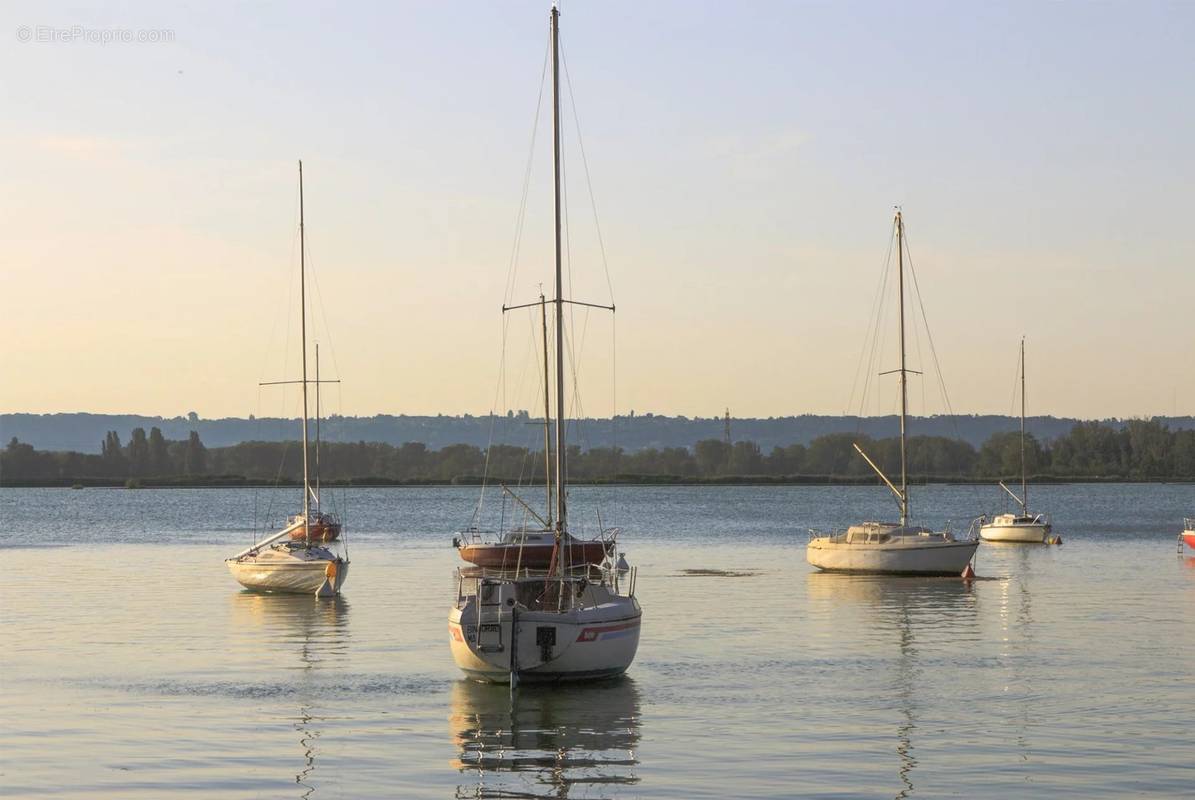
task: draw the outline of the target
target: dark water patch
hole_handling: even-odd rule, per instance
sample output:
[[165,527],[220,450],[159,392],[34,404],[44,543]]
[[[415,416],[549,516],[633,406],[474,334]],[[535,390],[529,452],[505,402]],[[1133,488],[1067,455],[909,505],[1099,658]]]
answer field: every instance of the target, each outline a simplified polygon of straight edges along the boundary
[[684,569],[678,574],[670,577],[727,577],[731,578],[744,577],[753,577],[759,575],[761,571],[755,570],[728,570],[705,568],[694,568],[692,569]]

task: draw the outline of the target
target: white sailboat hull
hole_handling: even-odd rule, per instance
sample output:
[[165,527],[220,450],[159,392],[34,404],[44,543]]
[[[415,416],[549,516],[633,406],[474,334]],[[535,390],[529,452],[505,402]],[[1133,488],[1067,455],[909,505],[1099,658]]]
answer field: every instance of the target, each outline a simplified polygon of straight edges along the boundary
[[993,542],[1028,543],[1044,543],[1051,530],[1050,525],[1045,523],[1013,523],[1009,524],[988,524],[980,527],[980,536],[983,540]]
[[807,548],[807,562],[823,571],[912,575],[960,575],[970,562],[978,546],[978,541],[952,541],[916,536],[896,536],[885,542],[848,542],[845,536],[831,536],[812,539]]
[[[526,611],[517,612],[516,649],[511,647],[512,622],[516,617],[507,609],[500,613],[484,612],[479,622],[484,631],[479,638],[476,597],[461,608],[451,608],[449,615],[450,646],[455,663],[469,678],[494,683],[511,682],[512,663],[517,666],[518,682],[550,682],[608,678],[623,674],[634,660],[639,641],[642,612],[633,597],[615,597],[609,602],[593,608],[576,609],[565,613]],[[541,631],[550,630],[554,645],[544,646]]]
[[349,561],[333,556],[321,548],[313,548],[310,552],[298,549],[292,553],[270,550],[226,562],[234,578],[245,588],[256,591],[307,594],[334,595],[339,593],[347,578]]

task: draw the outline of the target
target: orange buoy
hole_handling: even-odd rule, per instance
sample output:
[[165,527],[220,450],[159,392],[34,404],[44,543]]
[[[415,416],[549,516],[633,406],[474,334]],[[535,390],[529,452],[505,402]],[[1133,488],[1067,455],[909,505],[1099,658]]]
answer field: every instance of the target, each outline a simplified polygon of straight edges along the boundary
[[330,561],[325,570],[326,579],[334,580],[337,574],[337,562],[333,561]]
[[972,581],[975,577],[975,572],[972,565],[969,562],[964,569],[961,574],[961,578],[965,581]]

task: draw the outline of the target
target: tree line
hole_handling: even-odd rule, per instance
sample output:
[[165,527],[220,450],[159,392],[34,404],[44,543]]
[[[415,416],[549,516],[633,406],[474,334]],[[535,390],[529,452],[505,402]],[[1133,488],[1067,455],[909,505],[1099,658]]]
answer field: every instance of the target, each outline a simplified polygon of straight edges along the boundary
[[[302,474],[302,447],[296,442],[247,442],[209,450],[194,430],[183,440],[167,440],[157,428],[134,428],[125,444],[114,430],[105,434],[100,455],[38,450],[13,438],[0,453],[0,484],[136,481],[177,483],[240,482],[299,481]],[[899,440],[837,433],[820,436],[807,445],[795,444],[765,452],[754,442],[705,439],[691,447],[647,448],[631,452],[616,447],[568,448],[566,462],[571,481],[635,480],[808,479],[866,482],[875,476],[853,447],[856,442],[894,481],[899,474]],[[1068,433],[1046,442],[1026,436],[1026,465],[1031,477],[1054,479],[1195,479],[1195,430],[1172,430],[1156,420],[1135,420],[1118,429],[1095,422],[1076,423]],[[486,449],[461,443],[434,450],[421,443],[323,442],[317,452],[322,479],[331,483],[476,482],[484,476],[513,483],[541,482],[544,475],[543,452],[509,445],[494,445]],[[908,470],[913,480],[976,480],[1013,479],[1020,475],[1021,444],[1018,433],[996,433],[977,448],[965,442],[938,436],[912,436],[908,441]]]

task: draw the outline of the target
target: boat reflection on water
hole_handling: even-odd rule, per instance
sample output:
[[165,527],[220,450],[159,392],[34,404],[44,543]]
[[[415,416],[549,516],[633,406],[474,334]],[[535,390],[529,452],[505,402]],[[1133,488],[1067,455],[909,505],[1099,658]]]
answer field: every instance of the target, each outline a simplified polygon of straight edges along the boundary
[[817,604],[833,604],[836,612],[851,611],[857,620],[857,611],[863,610],[863,623],[872,626],[876,641],[895,643],[894,663],[882,673],[890,683],[887,693],[894,699],[896,712],[895,745],[899,786],[894,795],[897,799],[915,796],[913,774],[918,764],[915,739],[924,696],[934,695],[942,690],[942,675],[927,674],[919,646],[933,650],[941,638],[979,640],[978,599],[972,583],[952,577],[891,576],[883,575],[837,575],[820,572],[807,574],[807,596]]
[[[237,628],[248,630],[268,643],[271,649],[287,644],[297,646],[298,663],[282,663],[280,667],[289,673],[288,680],[313,681],[318,672],[347,657],[349,638],[347,624],[349,604],[341,595],[323,598],[297,594],[265,594],[243,590],[233,595],[233,618]],[[302,755],[301,768],[296,772],[294,780],[300,797],[306,799],[313,796],[317,788],[312,778],[316,769],[317,745],[325,718],[319,712],[316,705],[320,691],[312,686],[311,691],[299,691],[296,696],[299,704],[293,723]]]
[[343,652],[348,640],[346,627],[349,604],[344,597],[319,598],[302,594],[273,594],[242,590],[231,595],[233,626],[239,630],[250,630],[257,636],[265,636],[272,641],[291,641],[302,645],[304,669],[309,665],[308,659],[314,653],[316,657],[333,652]]
[[638,783],[636,751],[640,737],[640,693],[632,679],[626,677],[602,683],[561,687],[523,687],[512,695],[509,687],[460,679],[452,687],[451,733],[460,753],[454,764],[462,774],[474,777],[476,782],[457,786],[457,798],[619,797],[625,789]]

